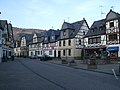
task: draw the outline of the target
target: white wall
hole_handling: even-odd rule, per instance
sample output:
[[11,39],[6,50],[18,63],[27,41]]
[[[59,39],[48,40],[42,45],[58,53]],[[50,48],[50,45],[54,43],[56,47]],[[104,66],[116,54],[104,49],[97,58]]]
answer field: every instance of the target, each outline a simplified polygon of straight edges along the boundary
[[[84,43],[87,48],[89,45],[89,47],[92,46],[96,46],[96,47],[100,45],[106,45],[106,35],[101,35],[101,43],[93,44],[88,44],[88,37],[86,38],[84,38]],[[100,37],[98,36],[93,36],[96,37]],[[91,37],[92,37],[92,36],[91,35]],[[89,38],[90,38],[90,37],[89,36]]]
[[109,29],[110,27],[109,23],[112,22],[114,22],[114,27],[118,27],[118,20],[111,20],[110,22],[106,22],[106,29]]
[[16,47],[18,48],[14,48],[14,53],[16,56],[20,56],[20,47]]

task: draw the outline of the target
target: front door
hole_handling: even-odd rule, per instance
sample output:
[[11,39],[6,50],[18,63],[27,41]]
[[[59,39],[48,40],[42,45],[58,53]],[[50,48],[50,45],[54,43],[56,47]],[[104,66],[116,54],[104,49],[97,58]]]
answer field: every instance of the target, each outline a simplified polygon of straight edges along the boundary
[[54,57],[56,57],[56,50],[54,50]]

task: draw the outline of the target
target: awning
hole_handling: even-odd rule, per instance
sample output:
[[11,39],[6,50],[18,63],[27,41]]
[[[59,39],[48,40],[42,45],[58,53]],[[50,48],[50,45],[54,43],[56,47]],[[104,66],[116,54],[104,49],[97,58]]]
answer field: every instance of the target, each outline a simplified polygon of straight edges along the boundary
[[110,51],[118,51],[119,49],[119,47],[117,46],[115,47],[109,47],[105,50]]

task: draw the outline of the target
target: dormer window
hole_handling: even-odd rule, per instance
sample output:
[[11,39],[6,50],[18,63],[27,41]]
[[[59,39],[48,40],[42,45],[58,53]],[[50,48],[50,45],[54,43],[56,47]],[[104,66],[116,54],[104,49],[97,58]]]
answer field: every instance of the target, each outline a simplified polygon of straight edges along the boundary
[[95,30],[93,27],[92,31],[94,32]]
[[45,40],[47,40],[47,37],[45,37]]
[[65,36],[66,35],[66,31],[64,29],[63,31],[63,35]]
[[102,31],[103,29],[102,25],[101,27],[100,25],[99,30]]
[[54,39],[54,36],[50,37],[53,39]]

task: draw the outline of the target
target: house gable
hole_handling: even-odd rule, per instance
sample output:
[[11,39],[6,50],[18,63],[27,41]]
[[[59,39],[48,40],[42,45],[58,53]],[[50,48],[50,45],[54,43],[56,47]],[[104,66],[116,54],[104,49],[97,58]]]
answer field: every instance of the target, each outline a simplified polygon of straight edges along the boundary
[[85,20],[79,29],[75,37],[75,42],[76,48],[83,48],[84,44],[84,35],[88,32],[89,28],[86,21]]
[[111,10],[110,11],[106,16],[106,21],[112,20],[120,18],[120,14],[117,13]]
[[34,43],[38,42],[37,38],[37,34],[35,33],[34,32],[33,39],[33,43]]

